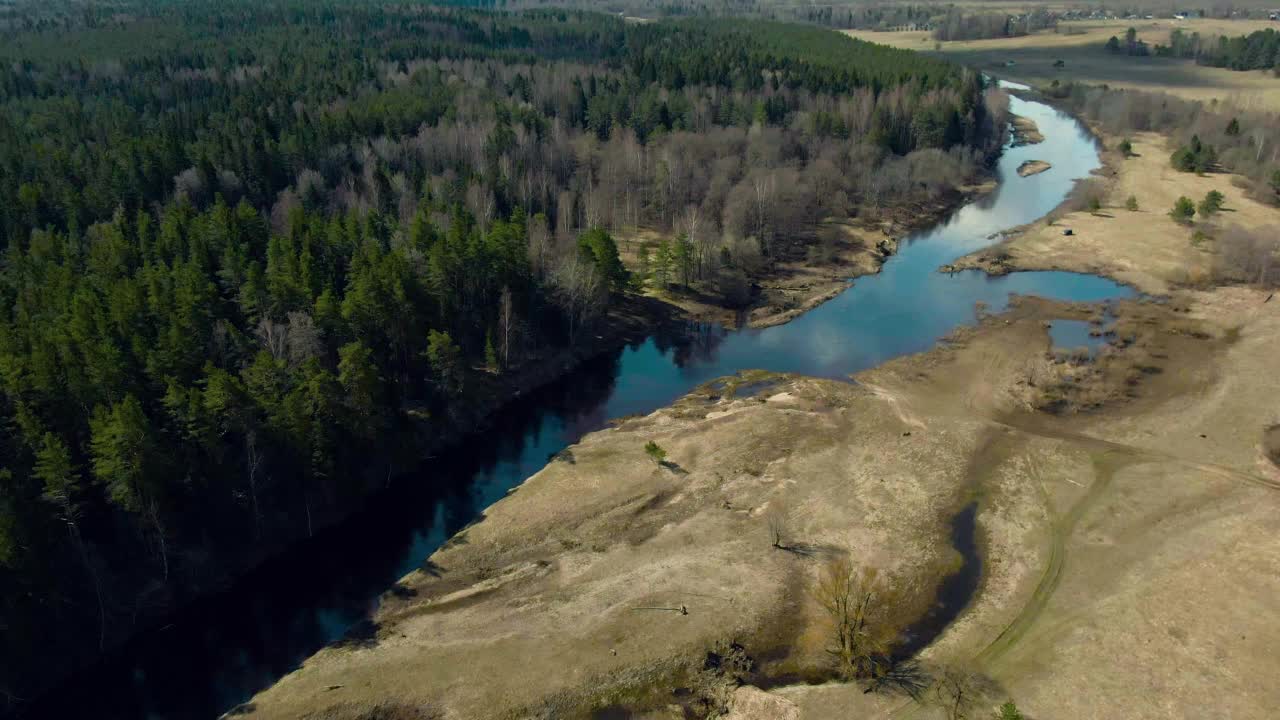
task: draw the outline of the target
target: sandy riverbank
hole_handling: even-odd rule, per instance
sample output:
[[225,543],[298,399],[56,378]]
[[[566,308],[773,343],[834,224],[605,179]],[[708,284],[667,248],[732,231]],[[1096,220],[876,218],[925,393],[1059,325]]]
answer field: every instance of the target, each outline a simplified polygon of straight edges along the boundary
[[[321,652],[244,708],[249,717],[368,718],[377,706],[411,717],[623,717],[678,718],[700,694],[706,655],[736,641],[757,664],[743,679],[768,686],[774,677],[820,677],[829,670],[821,618],[808,593],[825,558],[843,555],[890,578],[897,593],[875,622],[900,628],[930,604],[933,589],[957,560],[947,541],[947,517],[975,498],[984,567],[980,589],[965,613],[922,656],[935,677],[950,668],[974,686],[975,717],[1012,698],[1032,718],[1270,718],[1280,692],[1263,680],[1280,670],[1280,470],[1269,456],[1266,438],[1280,422],[1280,377],[1271,369],[1280,339],[1280,307],[1263,290],[1207,287],[1211,256],[1165,215],[1165,197],[1220,189],[1238,222],[1273,222],[1277,211],[1243,199],[1224,177],[1164,176],[1159,138],[1138,137],[1135,159],[1109,158],[1108,199],[1101,214],[1068,213],[1053,226],[1042,223],[965,263],[1002,271],[1045,268],[1101,272],[1167,299],[1117,303],[1112,320],[1090,307],[1025,299],[926,353],[898,359],[857,376],[858,384],[761,374],[706,386],[664,409],[588,436],[501,501],[384,597],[370,624],[348,642]],[[936,701],[865,693],[856,683],[774,687],[768,699],[801,718],[944,716]],[[1094,319],[1105,343],[1094,358],[1054,350],[1045,324],[1063,319]],[[770,518],[781,515],[789,551],[773,547]],[[655,465],[643,452],[650,440],[667,450],[668,466]],[[1137,194],[1139,211],[1122,209],[1128,194]]]
[[[1280,317],[1252,290],[1191,293],[1172,303],[1126,302],[1116,308],[1118,344],[1096,362],[1078,362],[1051,351],[1045,321],[1089,316],[1093,309],[1027,300],[930,352],[897,360],[857,376],[858,384],[763,375],[696,391],[672,406],[589,436],[504,499],[385,596],[366,633],[320,653],[253,701],[252,717],[354,717],[382,702],[439,710],[443,717],[586,717],[606,706],[671,715],[708,651],[735,640],[760,662],[751,682],[767,683],[770,676],[820,675],[827,666],[821,620],[807,596],[824,557],[843,554],[890,577],[901,598],[881,620],[899,626],[918,614],[954,559],[946,539],[946,517],[976,496],[985,566],[982,586],[970,609],[924,654],[930,669],[957,666],[981,675],[1035,718],[1070,718],[1103,713],[1123,718],[1196,716],[1227,704],[1236,718],[1265,718],[1280,697],[1269,685],[1243,679],[1280,670],[1271,648],[1280,640],[1280,609],[1267,599],[1280,592],[1280,473],[1258,452],[1265,428],[1275,424],[1280,380],[1263,370],[1280,338]],[[855,685],[775,688],[804,718],[876,715],[911,703],[898,696],[866,695]],[[781,507],[788,541],[804,553],[773,549],[768,518]],[[642,449],[651,440],[666,448],[670,467],[655,466]]]

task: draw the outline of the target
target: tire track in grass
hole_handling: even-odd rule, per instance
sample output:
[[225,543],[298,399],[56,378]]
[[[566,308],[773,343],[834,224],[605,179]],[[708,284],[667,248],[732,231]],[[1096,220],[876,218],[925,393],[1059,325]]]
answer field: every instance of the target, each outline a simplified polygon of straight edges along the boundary
[[[1106,450],[1093,456],[1093,479],[1083,496],[1073,504],[1067,512],[1055,519],[1051,526],[1049,556],[1043,573],[1029,600],[1010,624],[1005,627],[974,659],[983,665],[989,665],[999,660],[1022,638],[1041,616],[1060,583],[1067,564],[1068,554],[1066,546],[1080,520],[1110,486],[1116,470],[1139,461],[1118,450]],[[1041,480],[1040,484],[1047,503],[1049,494]]]

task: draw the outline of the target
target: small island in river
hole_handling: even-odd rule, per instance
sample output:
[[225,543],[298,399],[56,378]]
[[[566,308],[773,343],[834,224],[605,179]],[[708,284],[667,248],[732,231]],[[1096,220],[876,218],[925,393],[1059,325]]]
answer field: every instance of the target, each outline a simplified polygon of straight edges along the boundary
[[1040,160],[1029,160],[1022,163],[1017,169],[1018,176],[1026,177],[1044,172],[1051,169],[1052,165],[1049,162]]

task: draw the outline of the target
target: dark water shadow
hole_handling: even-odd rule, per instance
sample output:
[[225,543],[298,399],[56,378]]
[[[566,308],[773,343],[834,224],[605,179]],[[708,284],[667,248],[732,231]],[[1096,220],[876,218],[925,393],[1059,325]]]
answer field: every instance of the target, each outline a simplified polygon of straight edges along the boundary
[[951,519],[951,543],[962,559],[961,566],[942,581],[937,590],[935,601],[925,615],[904,629],[900,635],[898,644],[891,653],[893,660],[900,662],[912,658],[939,637],[942,633],[966,608],[976,593],[981,579],[982,560],[978,551],[976,532],[976,514],[978,506],[976,501],[967,505]]

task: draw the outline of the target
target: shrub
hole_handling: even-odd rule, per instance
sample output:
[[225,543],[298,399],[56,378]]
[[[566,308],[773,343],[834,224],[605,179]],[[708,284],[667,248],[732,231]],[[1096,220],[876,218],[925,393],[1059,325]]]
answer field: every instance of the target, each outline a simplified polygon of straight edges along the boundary
[[999,720],[1022,720],[1025,718],[1012,701],[1008,701],[1001,706],[999,712]]
[[1217,162],[1217,153],[1213,146],[1202,142],[1198,135],[1193,135],[1189,144],[1179,147],[1171,157],[1171,165],[1180,171],[1202,173],[1209,171]]
[[1224,199],[1223,194],[1215,190],[1210,190],[1199,204],[1197,210],[1203,219],[1206,219],[1221,209]]
[[667,456],[666,451],[653,441],[648,441],[644,447],[645,454],[656,464],[661,465],[665,460]]
[[1194,202],[1188,197],[1183,196],[1178,199],[1170,213],[1170,217],[1176,222],[1180,224],[1189,224],[1195,214],[1196,210]]
[[1101,199],[1104,195],[1104,186],[1098,178],[1089,178],[1077,182],[1069,194],[1066,203],[1067,208],[1073,211],[1087,210],[1095,213],[1101,206]]
[[1132,211],[1136,211],[1139,209],[1139,205],[1135,195],[1130,195],[1125,202],[1125,206],[1127,210]]

